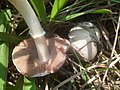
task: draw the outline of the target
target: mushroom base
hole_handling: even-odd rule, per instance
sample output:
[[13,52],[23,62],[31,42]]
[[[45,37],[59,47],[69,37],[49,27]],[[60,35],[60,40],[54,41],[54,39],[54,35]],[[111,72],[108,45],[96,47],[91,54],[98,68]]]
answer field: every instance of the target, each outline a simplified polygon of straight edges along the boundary
[[33,77],[45,76],[46,74],[53,73],[59,69],[63,64],[65,62],[66,56],[66,52],[68,48],[69,44],[68,40],[60,38],[61,37],[56,37],[52,38],[46,40],[49,50],[50,54],[49,60],[48,60],[45,62],[44,62],[40,60],[39,60],[35,44],[33,39],[31,38],[23,40],[19,45],[15,47],[12,54],[13,62],[17,69],[20,73],[26,76]]

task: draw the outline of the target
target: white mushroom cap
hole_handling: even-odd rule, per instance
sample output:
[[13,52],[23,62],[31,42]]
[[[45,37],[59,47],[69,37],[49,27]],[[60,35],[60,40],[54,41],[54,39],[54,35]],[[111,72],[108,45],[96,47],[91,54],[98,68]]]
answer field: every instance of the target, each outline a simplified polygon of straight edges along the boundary
[[100,38],[100,34],[98,28],[93,24],[89,22],[85,22],[81,23],[78,23],[80,24],[74,27],[70,30],[69,36],[70,40],[69,38],[72,47],[85,59],[83,60],[89,61],[95,57],[97,53],[97,43],[99,42]]
[[54,37],[56,38],[51,38],[47,40],[45,41],[47,41],[49,50],[51,55],[48,61],[44,62],[40,62],[40,60],[38,60],[37,50],[36,49],[34,41],[32,38],[27,39],[22,41],[19,45],[15,47],[12,54],[13,62],[19,72],[24,75],[32,77],[45,76],[46,74],[53,73],[59,69],[63,64],[65,62],[66,56],[65,52],[67,51],[68,43],[68,41],[63,39],[59,37]]

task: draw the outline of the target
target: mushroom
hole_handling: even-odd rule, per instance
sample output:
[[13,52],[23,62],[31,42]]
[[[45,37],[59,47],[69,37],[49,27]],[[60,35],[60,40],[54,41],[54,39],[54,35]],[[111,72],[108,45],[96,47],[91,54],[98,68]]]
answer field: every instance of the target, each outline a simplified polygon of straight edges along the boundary
[[71,29],[69,35],[70,40],[69,38],[69,40],[71,44],[72,48],[74,48],[80,55],[84,60],[88,62],[93,59],[96,55],[98,50],[97,49],[98,44],[100,40],[100,34],[99,30],[95,25],[90,22],[84,22],[80,23],[76,26]]
[[[17,69],[20,73],[27,76],[34,77],[43,76],[54,72],[60,68],[65,60],[65,53],[67,49],[67,41],[59,37],[55,38],[51,38],[47,40],[46,39],[44,36],[45,33],[39,22],[39,21],[35,13],[27,0],[7,0],[12,4],[16,7],[16,8],[21,14],[25,20],[30,30],[30,32],[29,32],[32,38],[25,40],[19,44],[19,45],[15,47],[12,54],[13,62]],[[55,42],[52,44],[51,46],[51,42]],[[48,40],[48,44],[47,42]]]
[[47,45],[45,41],[44,33],[45,35],[45,33],[42,27],[41,28],[41,24],[40,24],[38,19],[35,13],[27,0],[9,0],[10,4],[11,2],[21,14],[25,20],[30,30],[30,32],[29,32],[33,39],[34,39],[38,54],[39,57],[41,61],[45,62],[50,57]]
[[13,62],[17,69],[20,73],[26,76],[32,77],[45,76],[46,74],[53,73],[59,69],[63,64],[65,62],[66,56],[65,52],[67,51],[68,43],[70,43],[66,40],[59,37],[54,37],[56,38],[51,38],[46,40],[50,53],[50,57],[48,61],[46,62],[41,62],[38,57],[37,50],[33,39],[31,38],[23,40],[19,45],[14,48],[13,53]]

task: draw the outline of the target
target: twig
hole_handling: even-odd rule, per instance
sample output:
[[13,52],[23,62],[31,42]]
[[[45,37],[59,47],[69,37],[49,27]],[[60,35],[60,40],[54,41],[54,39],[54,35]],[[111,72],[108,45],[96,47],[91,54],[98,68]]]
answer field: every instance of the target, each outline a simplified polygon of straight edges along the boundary
[[119,11],[119,16],[118,20],[117,29],[115,29],[116,32],[114,41],[113,48],[111,53],[111,57],[112,57],[115,50],[116,45],[118,36],[118,34],[120,27],[120,13]]
[[68,59],[69,61],[78,67],[84,70],[85,70],[85,68],[81,66],[74,61],[72,61],[69,57]]
[[117,57],[117,59],[110,63],[109,68],[110,68],[116,64],[120,59],[120,57]]
[[[111,48],[113,48],[111,43],[105,32],[105,28],[98,22],[98,24],[101,29],[101,31],[108,45],[111,50],[113,49]],[[116,55],[116,53],[118,52],[114,51],[114,55]]]
[[119,16],[117,28],[115,37],[113,46],[110,59],[108,62],[109,67],[108,68],[105,72],[102,82],[103,84],[104,82],[106,77],[109,69],[111,67],[120,60],[120,58],[118,58],[114,61],[111,63],[111,59],[114,53],[117,41],[119,28],[120,28],[120,13],[119,11]]
[[88,73],[89,71],[90,70],[97,67],[99,65],[94,65],[90,67],[89,67],[85,70],[81,72],[79,72],[76,74],[67,79],[63,81],[51,90],[55,90],[62,86],[71,80],[77,77],[77,76],[82,74],[87,71]]
[[85,86],[91,83],[98,78],[99,78],[99,74],[96,75],[89,80],[84,84],[82,85],[80,90],[82,90],[86,87]]

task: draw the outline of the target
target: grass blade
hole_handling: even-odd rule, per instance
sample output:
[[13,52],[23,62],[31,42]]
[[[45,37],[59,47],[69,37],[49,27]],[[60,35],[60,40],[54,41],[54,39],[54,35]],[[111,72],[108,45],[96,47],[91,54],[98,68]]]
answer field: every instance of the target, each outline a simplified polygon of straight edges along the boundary
[[111,13],[111,11],[107,9],[100,9],[98,10],[94,9],[90,9],[92,10],[83,11],[85,12],[76,13],[65,16],[64,16],[59,20],[65,21],[73,19],[83,15],[91,13],[92,14],[98,14],[96,13],[100,14],[101,12],[101,14],[105,13],[103,14],[107,13]]
[[112,0],[113,2],[120,3],[120,0]]
[[68,1],[69,0],[55,0],[54,3],[51,14],[50,19],[50,21],[52,21],[58,13]]
[[44,0],[30,0],[30,2],[32,5],[37,14],[41,20],[45,23],[47,22],[47,17],[45,5],[43,1]]
[[[85,71],[80,68],[80,72],[84,72],[82,73],[84,74],[81,74],[82,79],[86,82],[90,80],[90,78],[86,70],[85,72],[82,71]],[[80,66],[83,67],[83,65],[79,56],[74,49],[73,51],[78,61]],[[92,89],[90,90],[97,90],[93,87],[95,86],[91,83],[91,87]]]
[[102,14],[111,13],[112,11],[108,9],[101,9],[93,11],[90,13],[97,14]]
[[[0,90],[6,90],[7,75],[8,61],[9,47],[9,43],[7,43],[0,41]],[[11,14],[10,10],[8,10],[2,11],[1,9],[0,14],[0,32],[8,33],[8,32],[10,28],[9,24],[10,20]]]
[[27,77],[24,76],[24,81],[23,90],[36,90],[35,78],[31,78]]
[[[84,72],[81,76],[82,78],[85,82],[89,80],[90,78],[87,72]],[[75,50],[73,50],[74,53],[78,61],[80,66],[83,67],[83,66],[80,59],[78,54],[77,54]],[[84,70],[80,69],[81,72]]]

